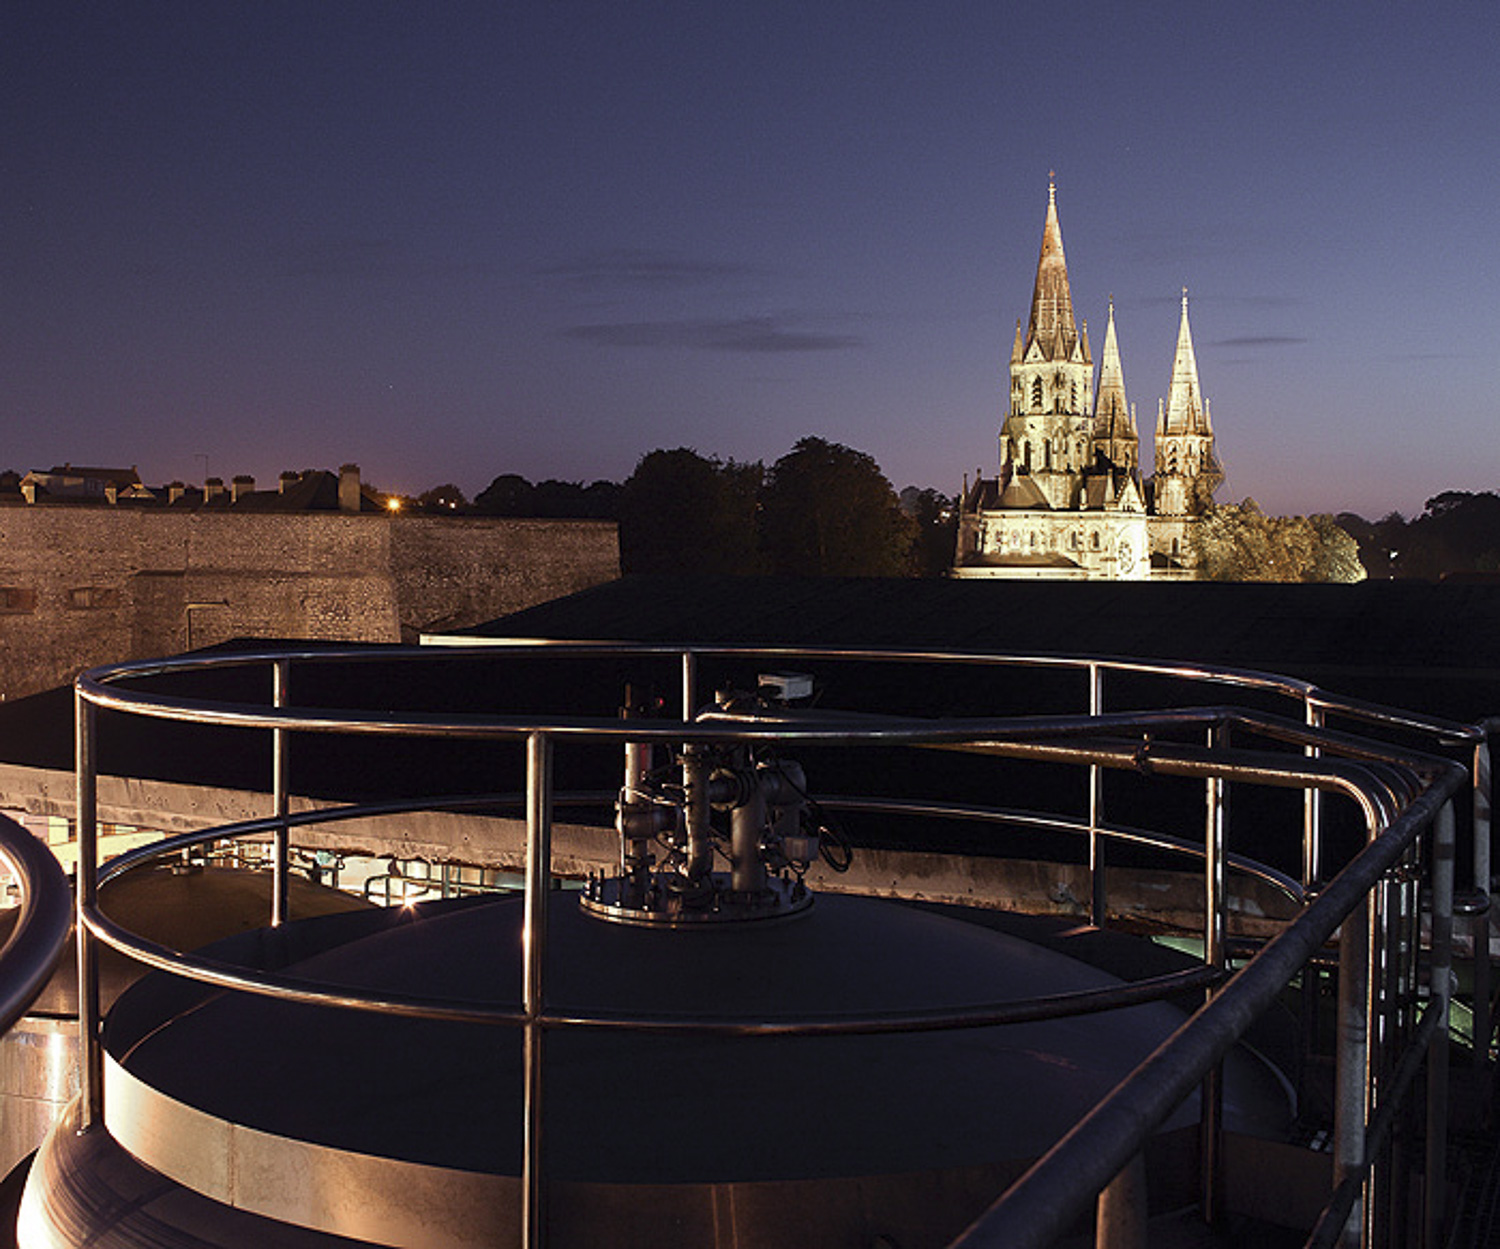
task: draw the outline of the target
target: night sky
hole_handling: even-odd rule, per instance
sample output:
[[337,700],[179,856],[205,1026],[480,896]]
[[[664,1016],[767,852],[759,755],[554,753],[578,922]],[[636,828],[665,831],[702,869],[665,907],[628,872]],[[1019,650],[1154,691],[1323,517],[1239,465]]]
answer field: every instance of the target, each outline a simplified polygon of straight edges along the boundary
[[770,462],[812,433],[870,452],[894,482],[956,490],[964,472],[994,471],[1014,323],[1027,312],[1053,169],[1074,301],[1099,354],[1112,293],[1127,385],[1145,441],[1169,381],[1182,287],[1188,287],[1198,363],[1228,476],[1220,501],[1252,496],[1271,511],[1415,512],[1438,489],[1500,489],[1500,4],[1476,3],[1014,3],[895,0],[411,3],[10,0],[0,17],[0,468],[136,464],[149,484],[252,472],[267,487],[281,470],[358,463],[377,487],[414,493],[449,480],[474,494],[497,475],[621,480],[655,446]]

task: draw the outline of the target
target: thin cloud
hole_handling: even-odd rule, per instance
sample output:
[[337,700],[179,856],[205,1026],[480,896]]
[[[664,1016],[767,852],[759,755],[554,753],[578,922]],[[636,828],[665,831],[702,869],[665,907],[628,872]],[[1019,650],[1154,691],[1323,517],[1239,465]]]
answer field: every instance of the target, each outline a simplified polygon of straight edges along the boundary
[[1310,341],[1305,337],[1265,335],[1266,336],[1243,336],[1217,340],[1214,345],[1222,347],[1273,347],[1299,345]]
[[756,269],[739,263],[676,257],[669,254],[623,249],[590,253],[574,260],[547,267],[540,271],[544,276],[557,278],[582,289],[674,289],[711,285],[758,273]]
[[574,325],[562,331],[564,336],[605,346],[636,348],[665,348],[762,353],[799,352],[842,350],[863,346],[863,338],[799,330],[774,317],[747,317],[735,319],[711,319],[588,324]]

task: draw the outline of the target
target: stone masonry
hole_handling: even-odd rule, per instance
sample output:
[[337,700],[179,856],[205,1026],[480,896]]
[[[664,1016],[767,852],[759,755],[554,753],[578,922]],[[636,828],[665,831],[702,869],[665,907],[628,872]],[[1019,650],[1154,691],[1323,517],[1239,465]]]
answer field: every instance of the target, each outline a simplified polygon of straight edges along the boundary
[[174,653],[239,637],[375,642],[415,641],[420,633],[477,624],[619,576],[617,530],[610,522],[412,516],[361,513],[221,514],[96,506],[0,506],[0,698],[15,698],[65,683],[91,665]]

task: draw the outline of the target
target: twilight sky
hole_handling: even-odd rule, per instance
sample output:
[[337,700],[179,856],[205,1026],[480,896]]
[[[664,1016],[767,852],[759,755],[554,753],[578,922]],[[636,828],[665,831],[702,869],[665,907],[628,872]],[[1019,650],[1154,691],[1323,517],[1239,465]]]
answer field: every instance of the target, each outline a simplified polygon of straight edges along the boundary
[[1098,355],[1112,292],[1128,392],[1146,441],[1169,380],[1182,287],[1189,289],[1197,359],[1228,476],[1221,502],[1252,495],[1270,511],[1415,512],[1438,489],[1500,489],[1500,4],[1172,0],[1017,4],[962,0],[523,0],[81,1],[10,0],[0,18],[0,467],[136,463],[148,483],[250,472],[268,486],[280,470],[357,462],[378,487],[414,492],[451,480],[473,494],[497,475],[623,480],[646,450],[687,444],[706,454],[772,461],[809,433],[869,451],[895,483],[957,489],[963,472],[994,471],[1013,325],[1028,309],[1052,169],[1075,302]]

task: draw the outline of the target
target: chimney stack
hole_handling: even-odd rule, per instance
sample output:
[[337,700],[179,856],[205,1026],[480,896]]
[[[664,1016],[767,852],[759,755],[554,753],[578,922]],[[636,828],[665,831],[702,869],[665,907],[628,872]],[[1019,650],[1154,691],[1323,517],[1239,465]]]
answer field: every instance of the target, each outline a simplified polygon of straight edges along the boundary
[[355,464],[346,464],[340,467],[338,493],[339,511],[358,513],[361,509],[362,498],[359,466]]
[[283,471],[279,476],[278,492],[283,496],[301,480],[301,474],[294,471]]
[[168,484],[167,489],[168,501],[169,505],[177,503],[183,496],[185,488],[184,483],[180,481],[174,481]]
[[237,475],[232,479],[231,494],[231,501],[237,503],[244,497],[255,491],[255,478],[250,475]]
[[212,501],[225,493],[224,483],[221,477],[208,477],[205,481],[205,502]]

